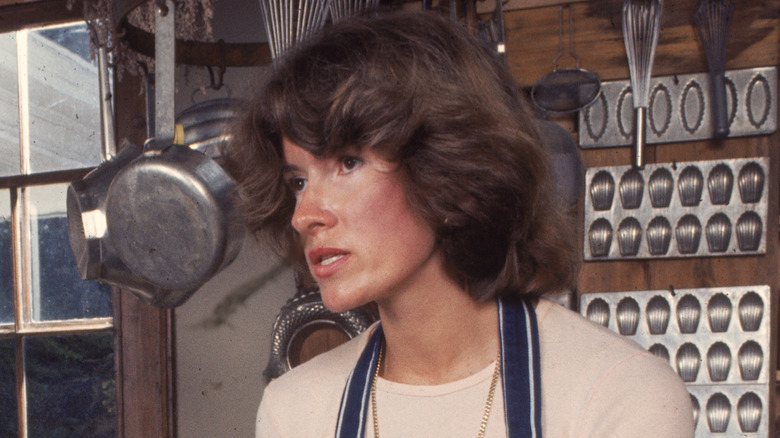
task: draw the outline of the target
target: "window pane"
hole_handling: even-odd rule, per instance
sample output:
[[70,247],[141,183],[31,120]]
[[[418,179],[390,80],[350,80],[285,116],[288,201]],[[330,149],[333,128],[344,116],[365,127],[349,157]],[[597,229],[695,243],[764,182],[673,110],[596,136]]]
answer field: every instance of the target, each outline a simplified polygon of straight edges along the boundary
[[20,173],[20,159],[18,83],[16,33],[5,33],[0,35],[0,158],[0,176],[14,175]]
[[94,166],[101,162],[101,147],[98,74],[96,64],[89,60],[89,35],[85,23],[51,27],[28,32],[27,54],[30,124],[30,168],[33,173],[47,171]]
[[77,335],[26,337],[24,343],[27,387],[29,438],[114,438],[116,434],[116,401],[113,350],[113,337],[111,333],[102,332]]
[[13,338],[0,338],[0,437],[14,437],[18,436],[17,399],[16,393],[15,372],[15,361],[14,346],[15,342]]
[[51,185],[30,187],[25,190],[30,206],[30,221],[31,233],[33,318],[38,321],[84,318],[107,317],[112,316],[111,288],[94,281],[85,281],[79,276],[69,242],[66,211],[66,184]]
[[13,294],[12,253],[11,238],[10,227],[11,229],[10,210],[10,194],[9,190],[0,190],[0,324],[5,323],[12,323],[14,319]]

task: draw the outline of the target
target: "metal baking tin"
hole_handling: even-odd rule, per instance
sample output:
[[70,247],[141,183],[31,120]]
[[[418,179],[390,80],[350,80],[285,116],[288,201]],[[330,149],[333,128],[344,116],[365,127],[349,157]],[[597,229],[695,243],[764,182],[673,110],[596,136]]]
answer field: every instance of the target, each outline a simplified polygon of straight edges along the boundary
[[[656,77],[651,79],[646,140],[647,144],[692,141],[712,138],[711,95],[709,73],[690,74]],[[727,111],[729,123],[729,137],[736,137],[774,133],[777,128],[777,67],[763,67],[737,70],[729,70],[725,72]],[[579,144],[582,149],[633,145],[634,115],[632,94],[630,80],[603,82],[601,94],[594,103],[579,112]]]
[[754,255],[766,253],[766,235],[769,161],[766,157],[741,159],[650,164],[641,169],[625,166],[591,168],[586,171],[584,258],[588,260]]
[[647,350],[667,361],[684,381],[691,396],[696,427],[695,437],[768,437],[770,421],[774,421],[774,412],[769,412],[771,396],[774,392],[771,364],[771,331],[772,323],[769,286],[753,286],[626,292],[592,293],[580,295],[580,312],[589,319],[631,339]]

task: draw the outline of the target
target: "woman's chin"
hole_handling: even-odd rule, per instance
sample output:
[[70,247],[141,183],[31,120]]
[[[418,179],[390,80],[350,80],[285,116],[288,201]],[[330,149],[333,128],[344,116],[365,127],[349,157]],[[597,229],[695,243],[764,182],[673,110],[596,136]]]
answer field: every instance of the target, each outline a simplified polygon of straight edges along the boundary
[[354,297],[346,295],[342,293],[328,293],[327,291],[323,290],[321,294],[324,305],[329,310],[336,313],[340,313],[359,307],[368,303],[368,301],[357,299]]

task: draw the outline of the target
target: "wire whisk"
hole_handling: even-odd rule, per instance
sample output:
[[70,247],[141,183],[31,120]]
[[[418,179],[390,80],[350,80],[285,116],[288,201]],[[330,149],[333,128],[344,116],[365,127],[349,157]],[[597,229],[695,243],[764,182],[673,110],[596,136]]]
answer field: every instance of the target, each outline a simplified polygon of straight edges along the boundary
[[271,52],[272,58],[276,59],[295,43],[322,29],[327,20],[330,6],[332,0],[259,0],[266,30],[268,42]]
[[646,139],[646,122],[650,83],[653,63],[661,26],[662,0],[625,0],[623,6],[623,36],[627,54],[632,90],[633,103],[635,110],[635,135],[634,166],[640,168],[644,166],[644,147]]
[[709,66],[711,80],[713,136],[717,138],[722,138],[727,136],[729,132],[729,118],[727,113],[726,98],[725,70],[727,46],[732,23],[734,6],[730,0],[702,0],[694,15],[694,20],[704,47]]
[[330,0],[330,12],[332,20],[335,23],[345,18],[358,15],[364,11],[369,10],[378,6],[380,0]]

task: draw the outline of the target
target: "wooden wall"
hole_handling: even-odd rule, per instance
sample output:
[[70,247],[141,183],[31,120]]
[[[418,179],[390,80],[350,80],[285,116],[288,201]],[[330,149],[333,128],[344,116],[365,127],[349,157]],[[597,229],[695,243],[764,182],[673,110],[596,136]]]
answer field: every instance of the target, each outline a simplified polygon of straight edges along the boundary
[[[778,169],[780,165],[780,133],[768,135],[648,146],[645,153],[647,163],[726,159],[765,156],[770,157],[770,173],[768,177],[769,208],[766,229],[766,254],[760,256],[589,262],[582,264],[578,278],[578,293],[642,290],[654,289],[730,286],[762,284],[770,285],[774,296],[772,314],[777,322],[778,262]],[[622,35],[621,14],[622,0],[593,0],[571,4],[574,21],[574,48],[580,59],[580,67],[596,72],[604,80],[624,80],[630,78]],[[536,7],[505,12],[508,60],[512,72],[523,87],[529,87],[552,70],[552,61],[558,50],[558,20],[559,6]],[[735,7],[734,21],[727,53],[727,69],[780,66],[780,5],[778,1],[733,0]],[[707,72],[708,68],[704,51],[692,18],[700,0],[667,0],[664,4],[662,27],[653,70],[653,76]],[[631,147],[580,150],[586,167],[629,165],[632,161]],[[577,137],[575,117],[555,119]],[[584,219],[581,206],[577,212],[581,249]],[[573,59],[564,57],[558,68],[574,67]],[[564,26],[564,50],[568,42],[567,30]],[[776,345],[777,339],[775,326],[773,336]],[[771,355],[776,361],[777,350]]]
[[[776,133],[771,135],[654,145],[648,145],[646,153],[648,163],[696,160],[712,160],[764,156],[771,157],[769,184],[770,207],[767,228],[767,254],[762,256],[590,262],[582,264],[578,285],[579,293],[667,288],[670,284],[678,288],[691,287],[734,286],[753,284],[770,284],[775,291],[778,285],[778,199],[777,168],[780,164],[777,148],[780,136]],[[603,81],[628,79],[629,75],[621,27],[621,0],[601,0],[573,4],[575,52],[579,55],[581,67],[597,73]],[[529,87],[552,70],[552,60],[558,50],[558,5],[538,8],[513,10],[506,13],[508,63],[513,73],[523,86]],[[759,1],[737,0],[732,34],[728,49],[727,69],[774,66],[780,64],[780,8],[777,1]],[[698,0],[665,1],[660,38],[653,71],[653,76],[704,72],[708,71],[705,55],[692,19]],[[631,164],[631,147],[580,150],[585,166],[593,167]],[[577,137],[575,117],[553,118]],[[573,60],[564,57],[559,68],[573,67]]]

